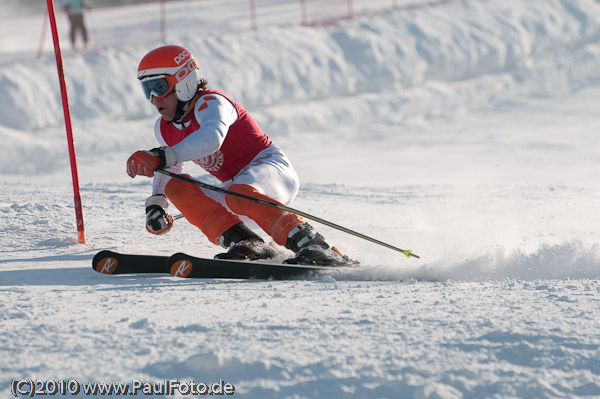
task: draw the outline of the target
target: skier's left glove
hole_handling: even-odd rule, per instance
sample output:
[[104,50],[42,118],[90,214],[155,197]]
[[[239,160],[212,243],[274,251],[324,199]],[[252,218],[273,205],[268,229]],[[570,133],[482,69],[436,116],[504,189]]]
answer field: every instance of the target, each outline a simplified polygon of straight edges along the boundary
[[155,169],[163,168],[175,165],[177,162],[177,157],[174,151],[171,147],[164,147],[162,148],[157,148],[147,151],[138,151],[131,155],[127,162],[127,174],[133,178],[138,175],[153,177]]
[[167,233],[172,228],[174,220],[166,211],[167,206],[168,208],[168,202],[165,196],[161,194],[158,195],[153,195],[146,200],[146,228],[148,232],[157,235],[161,235]]

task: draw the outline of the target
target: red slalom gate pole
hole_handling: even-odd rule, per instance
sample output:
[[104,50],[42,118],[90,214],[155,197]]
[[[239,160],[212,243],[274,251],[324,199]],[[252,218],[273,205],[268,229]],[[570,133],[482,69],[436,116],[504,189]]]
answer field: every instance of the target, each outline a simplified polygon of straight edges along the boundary
[[250,13],[251,25],[251,29],[257,29],[256,12],[256,1],[254,0],[250,0]]
[[308,19],[307,15],[306,4],[305,0],[299,0],[300,8],[301,24],[304,25],[308,25]]
[[38,48],[37,59],[40,59],[42,55],[43,48],[43,44],[46,36],[47,27],[48,23],[48,19],[46,19],[47,13],[48,12],[46,12],[43,19],[43,25]]
[[161,31],[161,40],[166,43],[166,0],[161,0],[160,7],[160,11]]
[[57,66],[65,122],[71,167],[74,196],[74,202],[78,235],[77,242],[81,244],[85,244],[85,237],[82,206],[79,187],[77,168],[71,122],[68,99],[66,87],[61,53],[59,44],[59,40],[55,14],[53,0],[47,0],[47,5],[52,34],[54,45],[54,49]]

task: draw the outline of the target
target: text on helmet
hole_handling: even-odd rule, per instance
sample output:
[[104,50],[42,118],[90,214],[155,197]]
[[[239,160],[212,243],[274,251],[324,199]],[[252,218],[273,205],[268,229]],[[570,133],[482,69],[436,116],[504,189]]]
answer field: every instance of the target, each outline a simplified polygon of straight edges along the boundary
[[180,69],[175,73],[175,75],[177,82],[179,82],[183,80],[190,73],[195,70],[196,66],[196,64],[193,59],[189,59],[189,61]]
[[175,59],[173,59],[176,64],[179,65],[189,57],[190,57],[189,53],[187,51],[183,51],[178,55],[173,58]]

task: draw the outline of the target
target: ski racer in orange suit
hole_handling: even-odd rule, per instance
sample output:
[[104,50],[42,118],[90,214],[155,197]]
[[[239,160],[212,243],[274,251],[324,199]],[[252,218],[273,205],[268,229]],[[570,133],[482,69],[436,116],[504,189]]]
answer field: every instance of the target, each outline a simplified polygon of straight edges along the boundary
[[151,233],[159,235],[168,232],[174,223],[167,211],[169,201],[214,244],[223,246],[227,251],[214,257],[224,259],[270,259],[279,254],[243,222],[242,216],[252,220],[277,243],[293,251],[297,263],[332,265],[344,264],[345,260],[327,244],[322,235],[318,233],[298,215],[233,196],[216,193],[154,171],[162,167],[180,175],[185,162],[194,162],[222,182],[221,187],[234,192],[287,205],[296,197],[299,187],[298,177],[292,165],[280,148],[273,143],[244,108],[220,91],[207,89],[207,80],[199,75],[197,62],[191,52],[180,46],[168,45],[151,50],[140,62],[137,75],[146,96],[160,114],[154,129],[159,148],[137,151],[127,160],[127,173],[132,178],[138,175],[153,177],[153,193],[146,201],[146,228]]

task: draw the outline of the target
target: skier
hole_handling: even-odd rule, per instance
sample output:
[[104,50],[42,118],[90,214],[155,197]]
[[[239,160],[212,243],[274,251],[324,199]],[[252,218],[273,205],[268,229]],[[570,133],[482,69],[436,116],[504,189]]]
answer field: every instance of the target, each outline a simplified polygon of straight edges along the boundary
[[154,49],[144,56],[139,65],[137,75],[147,98],[156,108],[160,115],[153,130],[161,147],[145,151],[137,151],[127,160],[127,173],[131,178],[140,175],[154,178],[152,195],[146,201],[146,229],[153,234],[160,235],[168,232],[173,224],[173,217],[167,213],[168,199],[191,223],[199,228],[213,244],[226,248],[227,252],[216,255],[217,259],[256,260],[274,258],[279,253],[243,222],[242,216],[254,221],[277,243],[295,252],[293,263],[325,265],[337,265],[347,263],[336,251],[332,250],[321,234],[317,233],[300,216],[234,196],[215,193],[153,171],[163,168],[180,175],[185,162],[192,161],[222,182],[221,187],[237,193],[287,205],[296,197],[299,189],[298,177],[292,165],[280,148],[273,143],[244,108],[220,91],[207,89],[207,80],[199,75],[197,61],[189,51],[180,46],[169,45]]
[[85,24],[83,11],[86,6],[85,2],[82,0],[62,0],[61,4],[64,10],[65,9],[68,15],[70,23],[70,40],[74,49],[76,45],[76,35],[78,31],[80,32],[86,49],[88,45],[88,32]]

